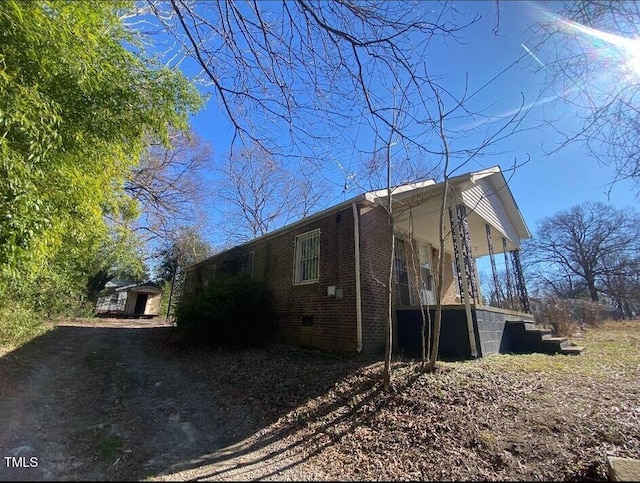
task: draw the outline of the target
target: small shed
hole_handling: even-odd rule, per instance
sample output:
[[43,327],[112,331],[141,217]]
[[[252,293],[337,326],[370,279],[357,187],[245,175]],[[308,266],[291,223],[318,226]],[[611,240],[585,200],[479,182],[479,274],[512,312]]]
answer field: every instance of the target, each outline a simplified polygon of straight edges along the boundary
[[156,316],[159,314],[162,291],[158,285],[152,282],[143,282],[141,283],[118,286],[113,285],[107,288],[104,294],[100,296],[96,304],[96,315],[103,316],[148,317]]

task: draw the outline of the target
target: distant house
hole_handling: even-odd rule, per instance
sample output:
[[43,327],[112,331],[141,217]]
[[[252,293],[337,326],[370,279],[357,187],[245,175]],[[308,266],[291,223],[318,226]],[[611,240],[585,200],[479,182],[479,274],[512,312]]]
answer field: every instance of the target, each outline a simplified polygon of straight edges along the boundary
[[160,307],[160,302],[162,291],[157,285],[151,282],[146,282],[134,284],[117,281],[108,283],[103,294],[98,299],[96,306],[96,315],[103,316],[151,317],[158,315]]
[[[276,310],[275,339],[279,342],[348,353],[364,352],[371,353],[384,351],[387,313],[386,279],[389,273],[391,246],[386,189],[365,193],[285,227],[211,257],[186,269],[185,293],[197,293],[217,273],[245,273],[267,282],[274,296]],[[531,236],[499,166],[450,178],[445,227],[446,243],[443,277],[444,311],[440,352],[442,356],[467,357],[517,350],[509,328],[509,321],[517,321],[521,329],[533,327],[518,251],[522,240]],[[433,312],[435,300],[434,287],[439,249],[439,212],[445,185],[429,180],[395,187],[392,195],[395,218],[393,309],[396,348],[414,352],[419,345],[420,305],[427,306]],[[495,272],[495,256],[504,253],[510,278],[508,297],[512,304],[511,311],[482,305],[475,257],[489,255]]]

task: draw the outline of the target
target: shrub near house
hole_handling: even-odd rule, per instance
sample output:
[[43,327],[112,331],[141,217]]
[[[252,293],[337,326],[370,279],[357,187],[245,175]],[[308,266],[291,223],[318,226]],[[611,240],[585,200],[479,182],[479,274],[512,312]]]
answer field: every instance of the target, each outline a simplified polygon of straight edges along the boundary
[[202,343],[237,348],[260,345],[270,338],[273,319],[271,296],[265,283],[250,278],[245,275],[235,276],[220,273],[215,276],[200,290],[186,294],[176,310],[176,322],[178,330],[183,336]]

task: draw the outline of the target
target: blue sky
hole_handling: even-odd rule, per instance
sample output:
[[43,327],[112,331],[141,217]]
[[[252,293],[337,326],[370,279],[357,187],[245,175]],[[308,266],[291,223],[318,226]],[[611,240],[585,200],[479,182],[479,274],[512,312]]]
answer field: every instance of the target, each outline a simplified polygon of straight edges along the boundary
[[[607,197],[608,184],[615,174],[612,169],[599,166],[596,160],[589,157],[581,144],[570,145],[553,154],[546,154],[557,147],[560,137],[548,126],[537,127],[547,118],[559,118],[559,128],[570,131],[578,128],[575,110],[561,102],[546,102],[532,109],[525,124],[533,129],[515,135],[495,146],[486,154],[457,173],[498,165],[507,170],[514,162],[520,163],[529,158],[529,162],[518,168],[511,178],[510,187],[532,233],[543,218],[587,200],[608,202],[618,207],[634,206],[636,200],[629,182],[618,182]],[[458,40],[434,45],[429,63],[433,70],[444,75],[446,87],[459,92],[467,74],[471,91],[477,89],[525,54],[523,46],[530,38],[529,27],[545,18],[540,9],[551,10],[558,8],[556,3],[511,2],[501,1],[499,5],[499,23],[497,35],[491,32],[496,25],[496,4],[492,2],[457,2],[456,8],[472,17],[475,12],[483,13],[483,19],[465,31]],[[474,99],[475,106],[486,109],[485,114],[496,116],[504,115],[519,106],[523,96],[527,104],[536,100],[544,86],[544,75],[537,62],[526,54],[525,59],[493,82]],[[218,161],[222,160],[229,144],[230,127],[213,100],[193,120],[193,128],[211,143]],[[336,167],[327,165],[326,176],[335,178],[336,196],[330,197],[330,204],[334,204],[354,194],[340,194],[338,187],[343,182]],[[359,162],[358,154],[351,150],[338,148],[336,159],[342,166],[353,166]],[[545,52],[537,52],[538,60],[545,63]],[[220,217],[221,213],[213,211],[213,217]]]

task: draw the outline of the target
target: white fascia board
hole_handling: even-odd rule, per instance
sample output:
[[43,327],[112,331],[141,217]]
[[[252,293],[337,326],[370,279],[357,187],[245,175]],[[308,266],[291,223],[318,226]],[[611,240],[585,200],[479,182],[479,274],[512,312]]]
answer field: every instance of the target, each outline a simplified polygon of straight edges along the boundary
[[[498,195],[502,200],[508,215],[511,217],[511,221],[517,232],[521,240],[527,239],[531,239],[531,233],[527,225],[508,184],[502,172],[500,172],[500,178],[496,177],[490,178],[491,182],[495,189]],[[496,186],[498,181],[500,182],[500,186]]]
[[[432,178],[424,181],[413,183],[409,183],[391,188],[391,197],[400,195],[404,193],[415,191],[438,184]],[[379,190],[371,191],[364,194],[365,199],[370,202],[374,203],[381,198],[386,198],[388,195],[388,189],[381,189]]]

